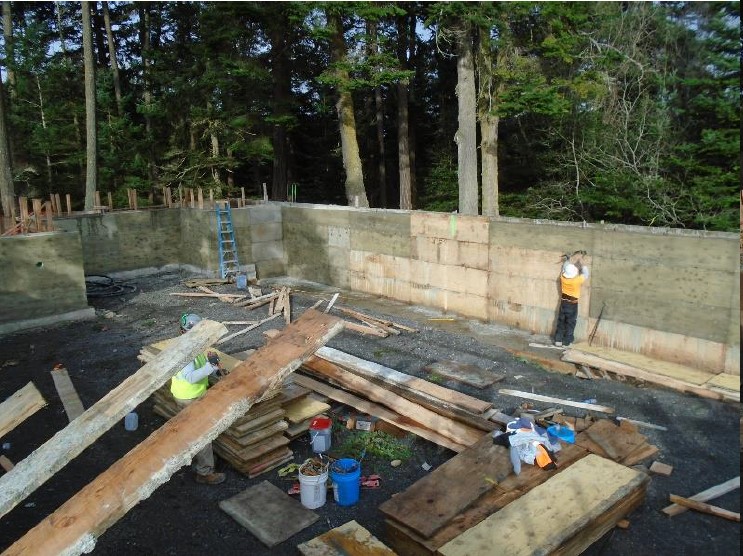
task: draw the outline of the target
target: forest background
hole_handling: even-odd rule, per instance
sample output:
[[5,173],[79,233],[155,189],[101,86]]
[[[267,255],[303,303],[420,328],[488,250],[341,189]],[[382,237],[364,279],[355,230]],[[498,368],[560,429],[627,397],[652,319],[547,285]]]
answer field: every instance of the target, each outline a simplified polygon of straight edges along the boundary
[[80,209],[92,209],[94,192],[112,193],[115,207],[125,206],[129,187],[156,201],[162,187],[206,188],[218,198],[239,194],[240,188],[261,199],[265,182],[269,199],[538,218],[732,231],[739,230],[741,61],[742,54],[739,2],[3,2],[2,99],[0,106],[0,195],[4,214],[9,215],[15,196],[45,197],[70,193]]

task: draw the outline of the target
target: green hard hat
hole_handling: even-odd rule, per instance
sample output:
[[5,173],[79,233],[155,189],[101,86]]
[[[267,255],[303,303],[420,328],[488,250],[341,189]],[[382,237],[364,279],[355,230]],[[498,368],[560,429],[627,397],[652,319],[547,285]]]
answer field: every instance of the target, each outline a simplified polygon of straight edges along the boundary
[[200,321],[202,320],[201,317],[195,314],[184,313],[181,317],[180,322],[180,327],[182,331],[188,331]]

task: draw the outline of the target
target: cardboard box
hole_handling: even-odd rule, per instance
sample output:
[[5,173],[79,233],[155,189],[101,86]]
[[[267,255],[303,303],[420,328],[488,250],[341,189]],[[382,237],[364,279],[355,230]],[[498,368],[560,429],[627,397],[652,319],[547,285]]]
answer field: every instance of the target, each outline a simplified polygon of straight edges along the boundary
[[356,417],[355,430],[362,430],[371,432],[375,430],[375,424],[378,418],[367,415],[360,415]]

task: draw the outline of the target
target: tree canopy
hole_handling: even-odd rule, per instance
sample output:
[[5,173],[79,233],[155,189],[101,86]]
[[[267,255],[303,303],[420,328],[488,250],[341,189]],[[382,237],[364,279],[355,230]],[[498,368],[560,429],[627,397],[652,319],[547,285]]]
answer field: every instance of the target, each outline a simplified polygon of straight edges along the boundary
[[[741,58],[739,3],[735,2],[308,2],[3,2],[2,76],[0,122],[0,186],[4,210],[9,194],[40,197],[70,193],[82,210],[87,184],[123,205],[128,187],[146,194],[164,187],[204,187],[223,197],[245,192],[260,198],[267,183],[270,199],[347,204],[359,199],[373,207],[416,209],[730,231],[739,229]],[[91,41],[93,72],[85,70],[84,40],[90,30]],[[94,117],[86,107],[86,96],[95,95]],[[93,154],[98,163],[91,167],[91,126],[95,126]]]

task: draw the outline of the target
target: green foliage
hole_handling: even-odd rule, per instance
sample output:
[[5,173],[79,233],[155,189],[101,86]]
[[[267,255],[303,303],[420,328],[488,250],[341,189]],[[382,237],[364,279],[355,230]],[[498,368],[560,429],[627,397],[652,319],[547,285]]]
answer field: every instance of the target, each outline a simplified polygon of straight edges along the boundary
[[409,445],[382,431],[373,431],[371,432],[354,430],[349,432],[343,443],[336,451],[358,460],[365,451],[367,455],[372,455],[389,460],[394,460],[396,459],[405,460],[411,457],[412,453]]
[[428,175],[424,181],[420,202],[421,209],[430,211],[447,212],[457,211],[458,205],[457,163],[453,154],[439,150],[434,154],[432,164]]

